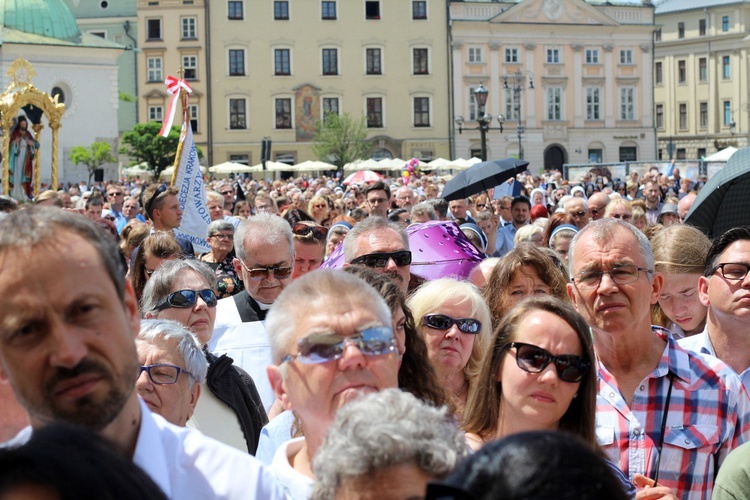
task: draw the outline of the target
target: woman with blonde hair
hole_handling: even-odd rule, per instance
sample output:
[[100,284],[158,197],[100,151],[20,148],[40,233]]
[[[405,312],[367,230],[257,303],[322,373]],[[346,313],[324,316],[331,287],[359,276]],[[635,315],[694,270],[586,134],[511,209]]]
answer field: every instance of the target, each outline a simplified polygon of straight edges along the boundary
[[145,238],[136,251],[130,274],[134,287],[136,298],[140,304],[141,299],[146,283],[155,270],[165,261],[178,259],[183,257],[182,249],[172,232],[164,231],[156,231]]
[[652,305],[652,323],[669,328],[675,338],[682,338],[702,332],[706,322],[707,307],[700,302],[698,291],[698,281],[703,274],[705,263],[711,242],[700,230],[688,225],[677,225],[662,229],[650,240],[655,260],[655,271],[663,275],[663,286],[656,305]]
[[632,223],[632,218],[633,218],[631,202],[623,198],[618,198],[616,199],[611,199],[610,203],[608,203],[604,213],[604,218],[616,218],[628,223]]
[[324,196],[316,195],[311,198],[308,204],[308,213],[310,214],[318,225],[322,225],[328,219],[330,208],[328,201]]
[[530,243],[536,246],[543,246],[544,230],[541,226],[534,224],[528,224],[518,229],[514,237],[514,245],[517,246],[523,242]]
[[440,278],[426,283],[418,288],[408,300],[407,305],[412,312],[419,332],[427,345],[428,357],[437,373],[438,380],[455,409],[457,418],[462,415],[468,394],[478,375],[482,358],[486,352],[492,330],[492,322],[490,312],[478,289],[471,283],[448,278]]

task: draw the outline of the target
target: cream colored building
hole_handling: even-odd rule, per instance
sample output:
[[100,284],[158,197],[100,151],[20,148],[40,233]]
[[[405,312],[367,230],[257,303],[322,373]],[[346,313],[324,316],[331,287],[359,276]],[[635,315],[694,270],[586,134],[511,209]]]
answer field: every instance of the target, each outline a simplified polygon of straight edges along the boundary
[[438,0],[334,0],[330,1],[296,0],[257,2],[239,0],[210,2],[210,89],[212,117],[210,162],[215,164],[230,160],[253,164],[261,162],[261,143],[264,138],[272,141],[271,160],[293,163],[316,159],[311,148],[316,123],[328,112],[347,113],[356,118],[366,117],[369,139],[374,145],[372,156],[429,159],[450,156],[451,114],[448,89],[449,69],[445,2]]
[[[477,107],[472,91],[481,83],[489,90],[486,110],[493,118],[492,127],[498,127],[497,116],[504,115],[504,131],[492,130],[487,133],[488,159],[519,155],[518,128],[522,128],[522,148],[533,172],[546,168],[559,168],[566,163],[611,162],[653,159],[656,153],[652,95],[654,10],[652,5],[617,5],[576,0],[525,0],[521,2],[450,2],[453,76],[454,114],[465,118],[464,128],[476,126]],[[480,145],[479,131],[464,129],[461,134],[455,126],[455,157],[478,156]]]
[[[208,142],[207,72],[207,35],[205,19],[205,5],[203,0],[162,0],[158,1],[138,0],[138,45],[141,51],[138,57],[138,101],[140,122],[162,121],[167,111],[172,96],[166,92],[165,78],[170,75],[178,78],[180,69],[184,71],[183,77],[194,91],[188,96],[195,143],[206,152]],[[179,126],[182,122],[179,107],[174,123]]]
[[750,28],[750,3],[734,0],[714,0],[700,4],[692,0],[670,0],[656,6],[656,22],[660,29],[656,32],[654,76],[655,123],[657,128],[659,156],[663,159],[698,159],[729,146],[747,147],[750,130],[750,107],[747,32]]

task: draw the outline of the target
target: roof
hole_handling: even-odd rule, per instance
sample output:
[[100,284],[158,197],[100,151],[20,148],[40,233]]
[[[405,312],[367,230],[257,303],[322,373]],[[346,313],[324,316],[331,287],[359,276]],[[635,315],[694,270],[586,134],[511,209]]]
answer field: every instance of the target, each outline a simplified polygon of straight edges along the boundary
[[748,0],[712,0],[708,2],[705,0],[664,0],[657,2],[655,2],[656,6],[654,11],[655,15],[673,13],[682,11],[702,9],[709,7],[715,7],[735,4],[750,3]]
[[80,34],[78,41],[72,41],[47,37],[40,35],[21,31],[4,27],[0,32],[0,45],[5,44],[19,44],[40,45],[61,46],[82,47],[97,48],[120,49],[124,50],[125,46],[102,38],[98,36],[89,34]]
[[0,4],[0,25],[25,33],[72,42],[80,41],[81,33],[73,14],[63,0],[3,0]]

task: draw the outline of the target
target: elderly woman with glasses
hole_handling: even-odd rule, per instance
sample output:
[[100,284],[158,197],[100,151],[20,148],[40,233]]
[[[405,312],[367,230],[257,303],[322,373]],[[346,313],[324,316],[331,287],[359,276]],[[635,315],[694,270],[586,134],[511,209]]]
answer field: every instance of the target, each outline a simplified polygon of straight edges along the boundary
[[211,250],[198,256],[199,260],[208,264],[214,271],[217,277],[217,295],[219,299],[231,296],[244,290],[242,281],[234,269],[233,260],[235,256],[233,239],[235,228],[231,222],[223,220],[215,220],[207,227],[207,240]]
[[294,257],[292,278],[296,279],[303,275],[315,270],[319,268],[323,262],[326,249],[326,239],[328,231],[326,228],[314,222],[306,221],[301,221],[292,225],[294,249]]
[[143,317],[175,320],[190,330],[197,338],[209,365],[206,379],[202,386],[202,396],[188,425],[197,428],[207,435],[251,454],[255,453],[261,428],[267,423],[267,416],[253,380],[245,371],[233,365],[233,360],[225,355],[218,357],[207,350],[205,346],[212,336],[216,314],[216,274],[204,263],[192,260],[179,260],[164,263],[151,277],[144,290],[141,305]]
[[407,305],[411,311],[416,322],[419,332],[427,345],[428,357],[437,373],[437,377],[448,399],[452,403],[458,417],[462,415],[467,396],[476,379],[482,357],[486,351],[492,329],[492,324],[490,312],[478,289],[471,283],[448,278],[440,278],[426,283],[418,288],[408,300]]

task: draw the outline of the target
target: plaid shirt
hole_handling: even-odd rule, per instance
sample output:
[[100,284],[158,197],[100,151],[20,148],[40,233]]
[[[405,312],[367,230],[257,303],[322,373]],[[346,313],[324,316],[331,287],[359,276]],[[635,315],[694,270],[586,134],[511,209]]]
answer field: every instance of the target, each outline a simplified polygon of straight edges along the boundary
[[661,426],[671,373],[674,379],[660,464],[658,484],[674,489],[682,499],[710,498],[715,477],[719,466],[730,451],[750,438],[750,400],[737,375],[724,363],[713,357],[689,352],[680,347],[665,328],[653,327],[654,333],[667,343],[659,364],[637,387],[630,408],[621,395],[613,375],[599,361],[599,388],[596,420],[598,440],[610,457],[631,480],[637,472],[653,478],[658,458],[657,450],[661,435]]

